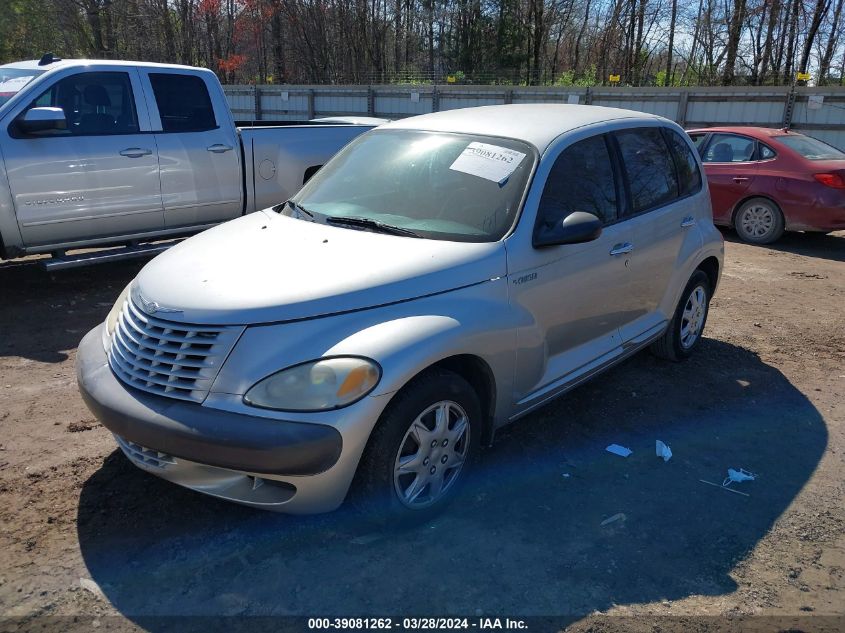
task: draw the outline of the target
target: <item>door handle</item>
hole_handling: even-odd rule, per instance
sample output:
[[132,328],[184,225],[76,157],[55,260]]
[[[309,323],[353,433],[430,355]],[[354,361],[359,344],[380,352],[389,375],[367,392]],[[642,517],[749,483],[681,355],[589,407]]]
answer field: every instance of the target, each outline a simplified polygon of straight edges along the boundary
[[748,181],[749,179],[748,177],[738,176],[732,178],[732,180],[736,183],[740,183]]
[[682,221],[680,225],[682,227],[689,227],[694,225],[695,223],[695,218],[692,216],[686,216]]
[[233,149],[233,147],[228,145],[220,144],[215,144],[207,147],[208,152],[219,153],[224,153]]
[[629,253],[633,251],[633,244],[627,242],[625,243],[620,243],[615,245],[610,252],[610,255],[613,256]]
[[142,148],[136,148],[128,148],[121,151],[118,153],[122,156],[132,158],[137,158],[149,155],[153,153],[150,149]]

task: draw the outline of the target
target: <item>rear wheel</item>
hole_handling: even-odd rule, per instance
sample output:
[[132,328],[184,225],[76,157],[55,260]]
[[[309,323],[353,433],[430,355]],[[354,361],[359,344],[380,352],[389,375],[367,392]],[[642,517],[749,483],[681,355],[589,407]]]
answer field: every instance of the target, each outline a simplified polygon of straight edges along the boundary
[[674,361],[682,360],[689,357],[700,342],[708,314],[711,291],[709,279],[703,271],[697,270],[690,279],[682,295],[669,326],[662,336],[652,345],[651,350],[656,356]]
[[773,202],[765,198],[753,198],[742,204],[735,214],[734,224],[738,235],[744,241],[757,244],[766,244],[774,242],[781,237],[784,231],[784,217],[778,206]]
[[444,370],[432,370],[413,380],[395,397],[381,417],[371,436],[360,463],[353,493],[353,502],[371,519],[390,522],[415,523],[426,520],[444,508],[455,496],[477,457],[481,436],[481,407],[474,389],[460,375]]

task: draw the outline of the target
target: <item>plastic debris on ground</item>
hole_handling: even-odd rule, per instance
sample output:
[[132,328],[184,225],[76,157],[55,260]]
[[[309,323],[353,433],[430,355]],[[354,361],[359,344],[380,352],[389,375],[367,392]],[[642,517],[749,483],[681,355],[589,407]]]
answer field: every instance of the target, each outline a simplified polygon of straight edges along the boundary
[[625,521],[627,517],[624,513],[618,513],[602,521],[599,525],[603,527],[615,522],[620,521]]
[[621,446],[617,444],[612,444],[606,447],[606,451],[617,455],[622,457],[626,457],[630,455],[633,451],[625,447]]
[[672,452],[669,446],[668,446],[663,442],[659,440],[656,440],[656,456],[662,458],[666,463],[670,460],[672,456]]
[[723,481],[722,486],[726,487],[735,482],[754,481],[758,476],[741,468],[738,470],[728,468],[728,477]]
[[748,497],[750,494],[736,490],[730,487],[731,483],[738,482],[753,481],[759,476],[741,468],[737,470],[730,468],[728,470],[728,476],[721,484],[715,483],[701,479],[698,481],[716,487],[729,492]]

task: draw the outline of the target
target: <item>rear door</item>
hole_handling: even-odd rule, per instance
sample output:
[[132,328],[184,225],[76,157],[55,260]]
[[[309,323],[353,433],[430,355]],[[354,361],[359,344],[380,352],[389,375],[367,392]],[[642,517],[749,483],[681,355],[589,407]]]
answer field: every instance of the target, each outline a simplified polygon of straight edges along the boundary
[[718,224],[730,224],[733,209],[746,195],[757,173],[758,166],[755,160],[755,140],[749,137],[730,133],[712,133],[701,155],[710,189],[714,220]]
[[[149,133],[149,120],[143,99],[136,99],[142,92],[136,68],[108,69],[74,70],[63,74],[32,101],[11,116],[12,121],[1,130],[9,183],[24,244],[28,247],[70,243],[90,239],[138,234],[162,228],[163,218],[155,138]],[[65,113],[66,129],[31,133],[23,132],[16,122],[32,107],[60,107]]]
[[630,200],[630,223],[634,229],[635,252],[631,262],[630,283],[626,289],[633,303],[632,318],[620,328],[624,343],[645,341],[661,331],[672,315],[679,286],[686,283],[684,263],[691,252],[701,247],[701,239],[696,227],[700,200],[696,195],[702,188],[701,174],[691,148],[678,132],[665,127],[639,127],[614,133]]
[[165,221],[168,228],[214,223],[239,216],[243,209],[243,176],[239,141],[230,112],[214,75],[206,71],[187,71],[143,66],[140,70],[151,108],[150,116],[158,148]]

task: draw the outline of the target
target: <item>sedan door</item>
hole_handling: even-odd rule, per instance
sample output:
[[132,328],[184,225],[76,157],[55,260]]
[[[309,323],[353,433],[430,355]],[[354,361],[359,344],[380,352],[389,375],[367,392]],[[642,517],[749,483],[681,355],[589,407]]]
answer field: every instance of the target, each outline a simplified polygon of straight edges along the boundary
[[172,228],[209,224],[235,218],[243,213],[243,169],[241,163],[240,141],[215,76],[207,71],[177,71],[170,69],[141,67],[141,72],[149,102],[155,105],[151,110],[151,120],[159,153],[162,193],[166,226]]
[[[524,216],[519,230],[507,240],[510,299],[512,305],[524,314],[524,323],[517,331],[517,369],[515,373],[514,398],[517,412],[527,411],[565,389],[582,377],[621,354],[620,326],[631,319],[632,299],[626,288],[634,236],[630,223],[618,221],[622,197],[605,135],[595,135],[569,145],[555,160],[544,184],[539,173],[534,182],[544,186],[538,205],[536,226],[523,226],[534,221]],[[533,247],[532,235],[553,226],[575,211],[585,211],[598,216],[606,226],[598,239],[586,243],[541,247]]]
[[738,204],[747,194],[757,173],[758,166],[755,160],[755,139],[741,135],[725,133],[713,133],[701,155],[710,190],[714,220],[716,224],[730,224],[732,220],[732,213]]
[[[21,233],[26,247],[58,245],[104,237],[136,235],[163,227],[163,216],[156,145],[150,133],[146,107],[134,97],[141,92],[137,71],[86,71],[65,75],[18,112],[11,123],[2,129],[6,168]],[[26,133],[18,123],[32,107],[55,107],[64,110],[66,129]]]

